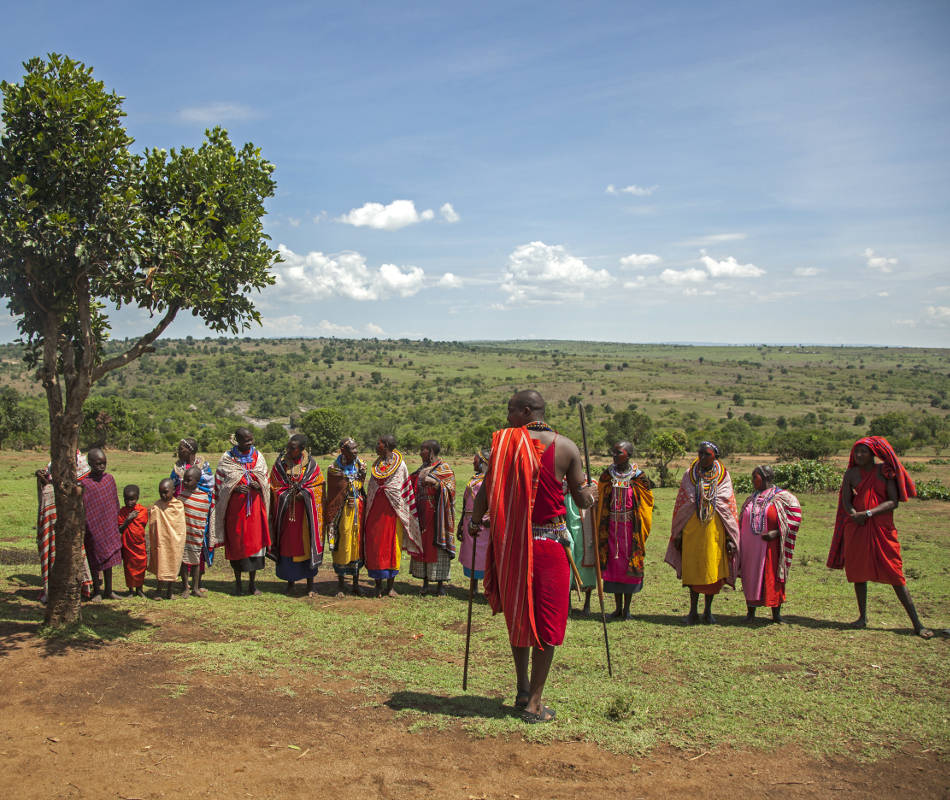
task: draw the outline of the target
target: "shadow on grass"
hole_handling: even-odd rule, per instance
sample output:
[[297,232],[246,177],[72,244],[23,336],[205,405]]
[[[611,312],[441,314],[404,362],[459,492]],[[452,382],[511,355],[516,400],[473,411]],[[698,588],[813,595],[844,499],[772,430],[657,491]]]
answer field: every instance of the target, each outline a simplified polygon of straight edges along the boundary
[[475,717],[493,719],[501,719],[520,714],[512,707],[502,705],[497,698],[469,694],[450,697],[415,691],[398,691],[393,693],[385,705],[395,711],[410,710],[456,718]]
[[[153,627],[150,622],[132,615],[129,610],[116,608],[107,603],[97,604],[83,603],[81,623],[70,625],[60,629],[47,629],[44,625],[45,607],[34,601],[38,601],[39,589],[20,589],[14,592],[0,593],[0,657],[33,639],[39,644],[44,657],[60,655],[73,651],[85,651],[99,649],[114,641],[123,639],[133,632]],[[31,582],[35,576],[16,575],[11,578]]]

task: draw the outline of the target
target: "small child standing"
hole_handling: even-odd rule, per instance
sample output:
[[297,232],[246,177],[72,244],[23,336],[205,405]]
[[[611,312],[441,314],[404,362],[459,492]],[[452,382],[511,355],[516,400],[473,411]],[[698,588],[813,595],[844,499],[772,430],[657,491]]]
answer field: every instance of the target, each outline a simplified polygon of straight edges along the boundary
[[186,581],[182,597],[203,597],[207,593],[200,585],[204,563],[209,560],[210,554],[207,545],[209,523],[213,526],[212,517],[213,507],[212,492],[201,485],[202,470],[195,466],[190,466],[183,474],[179,498],[184,505],[186,526],[186,539],[183,556],[183,578],[190,574],[192,587],[189,589]]
[[119,530],[122,537],[122,557],[126,583],[129,590],[129,596],[144,596],[143,588],[147,564],[146,529],[149,518],[149,512],[145,507],[138,503],[140,492],[138,485],[126,485],[123,491],[124,506],[118,513]]
[[174,483],[169,477],[160,482],[159,489],[160,499],[149,510],[148,542],[149,548],[148,571],[156,575],[158,582],[158,599],[172,599],[172,587],[178,576],[184,550],[186,535],[185,515],[183,503],[174,496]]

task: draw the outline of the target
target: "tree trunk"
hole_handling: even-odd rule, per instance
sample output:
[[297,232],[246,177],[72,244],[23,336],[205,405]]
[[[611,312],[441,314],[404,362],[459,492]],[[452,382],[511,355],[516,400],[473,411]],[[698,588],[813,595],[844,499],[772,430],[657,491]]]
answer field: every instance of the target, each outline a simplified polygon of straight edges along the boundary
[[[45,621],[49,626],[62,626],[81,619],[81,597],[80,568],[83,555],[82,544],[85,532],[85,516],[81,487],[77,481],[76,455],[83,404],[88,394],[88,384],[77,371],[74,351],[68,338],[60,338],[60,320],[54,312],[47,312],[44,322],[44,348],[42,366],[40,372],[48,403],[50,422],[50,469],[57,511],[54,533],[57,552],[50,572],[49,589]],[[62,363],[65,380],[65,399],[57,370],[58,363]]]
[[[77,481],[76,456],[78,441],[78,424],[68,410],[56,420],[51,419],[51,473],[57,511],[55,527],[56,555],[50,572],[48,601],[45,620],[47,625],[60,626],[81,620],[81,593],[80,572],[83,555],[82,545],[85,532],[85,516],[82,498],[82,488]],[[64,417],[72,417],[69,423]]]

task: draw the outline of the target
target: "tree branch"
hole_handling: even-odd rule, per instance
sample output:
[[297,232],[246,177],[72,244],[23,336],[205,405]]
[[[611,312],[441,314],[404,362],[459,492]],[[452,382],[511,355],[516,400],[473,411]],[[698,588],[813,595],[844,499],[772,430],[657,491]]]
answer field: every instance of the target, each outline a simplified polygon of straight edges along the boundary
[[92,317],[90,307],[89,282],[87,274],[83,271],[77,278],[75,287],[79,316],[79,332],[82,348],[77,387],[84,402],[92,382],[97,349],[92,329]]
[[181,306],[177,303],[173,303],[167,310],[165,315],[153,329],[145,335],[126,352],[105,361],[94,370],[92,379],[95,383],[108,372],[123,366],[141,356],[148,348],[164,331],[174,319]]

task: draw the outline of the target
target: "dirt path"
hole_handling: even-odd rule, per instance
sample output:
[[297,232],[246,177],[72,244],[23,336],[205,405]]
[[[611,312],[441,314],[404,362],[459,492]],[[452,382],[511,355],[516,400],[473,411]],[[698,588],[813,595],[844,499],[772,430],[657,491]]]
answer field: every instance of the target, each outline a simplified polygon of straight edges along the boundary
[[[33,623],[9,623],[0,630],[0,749],[6,798],[284,798],[314,792],[329,798],[427,798],[500,800],[504,798],[643,797],[719,797],[730,795],[764,797],[947,797],[950,791],[946,762],[932,752],[913,752],[865,766],[846,759],[816,760],[799,752],[770,753],[719,751],[699,755],[663,748],[642,759],[614,755],[586,743],[529,744],[519,739],[475,740],[458,730],[410,732],[383,696],[367,708],[367,698],[342,685],[332,696],[323,692],[329,676],[315,676],[311,684],[296,678],[178,673],[173,659],[144,645],[119,644],[66,648],[36,640]],[[164,641],[194,641],[203,631],[165,624],[160,635]]]

